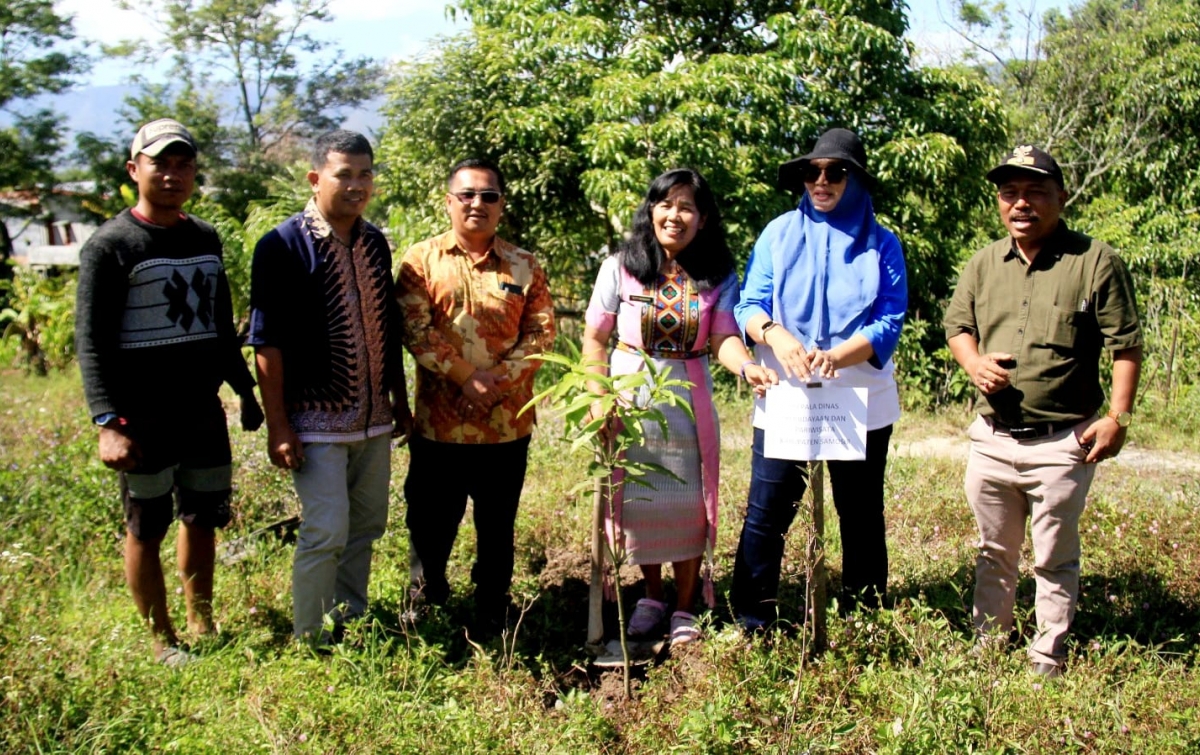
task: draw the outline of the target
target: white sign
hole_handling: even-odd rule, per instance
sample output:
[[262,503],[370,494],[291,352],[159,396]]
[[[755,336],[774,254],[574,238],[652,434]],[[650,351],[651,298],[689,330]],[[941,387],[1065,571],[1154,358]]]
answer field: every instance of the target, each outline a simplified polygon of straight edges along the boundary
[[827,382],[810,385],[782,382],[767,391],[765,400],[764,455],[769,458],[796,460],[864,460],[866,455],[866,428],[868,388],[841,386]]

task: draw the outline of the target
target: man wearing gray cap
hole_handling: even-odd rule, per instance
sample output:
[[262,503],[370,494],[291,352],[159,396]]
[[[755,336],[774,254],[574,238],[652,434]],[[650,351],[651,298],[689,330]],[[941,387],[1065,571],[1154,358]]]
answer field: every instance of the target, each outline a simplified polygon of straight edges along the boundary
[[174,119],[160,119],[142,126],[133,141],[127,170],[138,189],[138,203],[105,223],[82,247],[76,307],[76,346],[87,400],[94,424],[99,428],[99,452],[103,464],[119,472],[127,533],[124,547],[125,573],[138,610],[152,632],[154,656],[169,667],[187,663],[192,656],[181,648],[170,618],[159,550],[173,517],[180,520],[177,544],[178,566],[186,600],[188,630],[200,636],[214,631],[211,607],[216,530],[230,521],[231,455],[225,415],[217,390],[227,381],[241,398],[242,428],[250,432],[261,426],[263,416],[234,326],[230,290],[223,266],[221,242],[213,227],[181,211],[194,188],[197,150],[190,132]]
[[[1108,245],[1069,229],[1060,217],[1067,197],[1060,167],[1050,155],[1033,145],[1016,146],[986,177],[997,185],[998,210],[1009,235],[977,252],[965,266],[943,321],[950,350],[980,392],[979,415],[968,431],[972,442],[964,486],[980,532],[973,615],[981,641],[1006,640],[1012,628],[1020,551],[1028,518],[1034,555],[1036,629],[1029,651],[1033,673],[1052,678],[1064,673],[1065,642],[1079,594],[1079,521],[1098,462],[1118,455],[1130,426],[1142,358],[1142,339],[1132,281],[1121,259]],[[1101,348],[1112,353],[1113,367],[1107,414],[1099,367]]]

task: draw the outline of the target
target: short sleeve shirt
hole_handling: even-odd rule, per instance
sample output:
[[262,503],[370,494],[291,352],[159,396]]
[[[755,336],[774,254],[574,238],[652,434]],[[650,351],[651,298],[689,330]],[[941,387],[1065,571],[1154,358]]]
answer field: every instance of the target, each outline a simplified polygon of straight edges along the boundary
[[1016,365],[1010,369],[1010,387],[991,395],[980,394],[980,413],[1011,425],[1033,422],[1082,420],[1098,410],[1104,402],[1104,392],[1099,379],[1100,350],[1118,351],[1143,345],[1132,280],[1124,264],[1111,247],[1061,224],[1029,265],[1008,238],[992,243],[975,254],[962,272],[943,323],[947,339],[967,332],[976,338],[980,353],[1002,352],[1014,354]]
[[586,315],[587,324],[607,330],[616,329],[618,339],[630,346],[665,352],[699,351],[705,347],[711,335],[738,335],[739,331],[732,310],[738,301],[738,280],[732,271],[716,288],[701,290],[680,268],[669,274],[660,274],[655,287],[645,287],[622,268],[619,255],[612,255],[602,263]]

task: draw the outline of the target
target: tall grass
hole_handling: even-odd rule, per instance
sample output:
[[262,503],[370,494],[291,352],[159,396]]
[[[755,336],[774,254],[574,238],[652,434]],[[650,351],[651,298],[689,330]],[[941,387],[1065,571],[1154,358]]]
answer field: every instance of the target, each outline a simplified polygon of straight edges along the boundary
[[[643,672],[631,703],[622,702],[616,677],[589,670],[585,651],[589,505],[566,495],[587,463],[551,440],[558,433],[545,425],[538,431],[518,524],[515,599],[527,608],[518,630],[482,647],[469,642],[461,628],[470,617],[471,527],[464,527],[450,563],[455,596],[446,607],[414,619],[406,615],[408,566],[402,489],[407,453],[395,452],[391,528],[378,547],[372,584],[373,610],[328,658],[291,645],[290,636],[290,547],[269,541],[237,565],[218,565],[215,608],[220,635],[196,644],[202,660],[177,672],[155,665],[123,580],[120,557],[122,526],[115,476],[99,464],[75,374],[39,379],[5,373],[0,385],[0,752],[702,753],[765,752],[1200,752],[1200,534],[1197,530],[1200,478],[1194,469],[1103,465],[1083,519],[1084,587],[1067,676],[1056,684],[1029,677],[1023,648],[1032,630],[1028,610],[1034,590],[1025,555],[1020,592],[1022,638],[1012,647],[974,656],[969,628],[975,528],[962,493],[960,458],[892,456],[887,483],[892,609],[829,618],[830,650],[803,663],[799,632],[749,639],[730,628],[725,604],[706,618],[706,640]],[[266,461],[265,438],[234,431],[237,518],[222,538],[233,538],[298,510],[289,482]],[[718,554],[718,595],[727,591],[749,470],[747,399],[723,401],[722,516]],[[1184,461],[1199,462],[1190,428],[1142,414],[1134,428],[1136,446],[1153,450],[1161,438]],[[795,625],[803,619],[803,542],[792,536],[785,561],[781,613]],[[906,416],[897,431],[895,448],[920,435],[962,433],[964,415]],[[838,523],[830,508],[826,548],[834,582],[839,578]],[[173,594],[172,609],[182,616],[182,595]]]

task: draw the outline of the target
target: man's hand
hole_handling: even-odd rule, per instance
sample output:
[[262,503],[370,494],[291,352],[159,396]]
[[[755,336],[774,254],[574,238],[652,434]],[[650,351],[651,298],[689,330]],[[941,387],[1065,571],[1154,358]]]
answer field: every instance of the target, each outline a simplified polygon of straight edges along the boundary
[[110,469],[127,472],[136,468],[142,460],[142,452],[138,443],[121,430],[114,428],[104,427],[100,429],[99,442],[99,452],[101,460]]
[[1086,462],[1093,463],[1117,456],[1123,446],[1127,436],[1127,428],[1120,427],[1115,420],[1107,416],[1102,416],[1085,430],[1080,438],[1081,446],[1088,449]]
[[398,447],[407,443],[412,432],[413,426],[413,419],[409,406],[405,403],[394,403],[392,410],[394,425],[392,433],[392,438],[396,441],[394,446]]
[[486,420],[491,413],[491,409],[480,404],[473,402],[464,396],[460,395],[455,401],[454,409],[457,414],[464,418],[479,421]]
[[288,423],[280,426],[268,426],[268,455],[272,464],[283,469],[298,470],[302,467],[304,460],[303,446],[297,435]]
[[467,404],[468,413],[475,413],[481,410],[489,410],[503,398],[498,382],[498,378],[492,373],[477,369],[462,386],[462,392]]
[[1014,358],[1012,354],[997,352],[992,352],[978,357],[969,373],[974,384],[987,396],[998,392],[1009,386],[1009,371],[1001,364],[1010,364]]
[[811,376],[810,364],[811,358],[799,341],[780,324],[767,330],[764,336],[764,343],[772,348],[775,356],[781,364],[787,377],[795,377],[805,381],[809,380]]
[[260,428],[265,418],[264,417],[263,411],[252,390],[240,397],[240,420],[243,431],[249,432],[253,432]]

